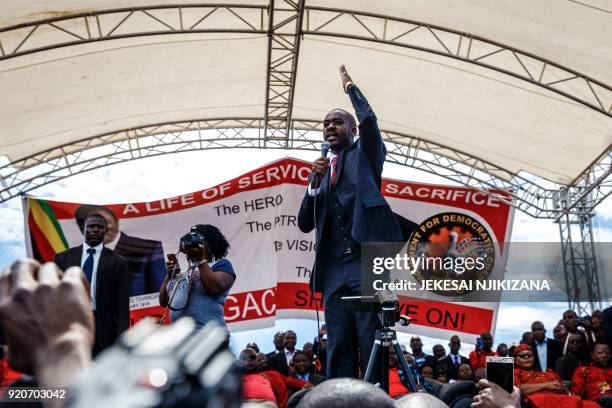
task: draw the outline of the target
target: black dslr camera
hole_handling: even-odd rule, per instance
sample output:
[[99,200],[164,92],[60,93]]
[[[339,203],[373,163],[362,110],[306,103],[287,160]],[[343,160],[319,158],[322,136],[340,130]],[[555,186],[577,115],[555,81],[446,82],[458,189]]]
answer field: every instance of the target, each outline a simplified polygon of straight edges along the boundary
[[200,246],[204,247],[206,242],[205,237],[200,233],[197,225],[191,228],[190,232],[181,237],[180,240],[181,247],[184,247],[185,249],[196,248]]
[[344,311],[351,313],[363,311],[372,311],[376,312],[383,327],[393,327],[398,321],[403,326],[407,326],[410,322],[410,317],[400,314],[399,301],[396,295],[390,291],[379,291],[373,296],[345,296],[341,298]]

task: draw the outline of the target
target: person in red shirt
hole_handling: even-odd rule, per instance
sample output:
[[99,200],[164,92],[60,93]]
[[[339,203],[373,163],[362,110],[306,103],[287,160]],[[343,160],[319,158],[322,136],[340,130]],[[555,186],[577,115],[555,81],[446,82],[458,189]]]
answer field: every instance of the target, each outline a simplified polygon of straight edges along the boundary
[[390,347],[389,350],[389,396],[394,399],[400,398],[400,397],[409,393],[409,389],[404,385],[400,377],[398,369],[398,358],[394,348]]
[[482,333],[480,337],[482,345],[478,344],[479,343],[477,340],[476,349],[469,354],[469,359],[473,372],[479,368],[486,368],[486,357],[491,356],[498,356],[498,353],[492,350],[493,342],[493,336],[489,333]]
[[239,359],[242,366],[242,383],[243,401],[259,401],[263,402],[268,401],[277,404],[277,400],[269,379],[257,372],[257,358],[256,353],[253,349],[247,348],[240,353]]
[[535,361],[533,349],[528,344],[521,344],[516,347],[514,355],[515,359],[514,382],[514,386],[519,387],[523,401],[522,407],[533,408],[550,408],[573,407],[594,408],[598,406],[594,403],[589,401],[582,401],[576,396],[570,395],[561,378],[558,374],[549,369],[542,371],[536,370],[535,365]]
[[272,387],[279,408],[285,408],[289,397],[289,391],[296,391],[309,388],[312,386],[310,383],[297,379],[285,376],[276,371],[269,368],[266,355],[262,353],[258,353],[256,358],[257,364],[257,370],[259,374],[268,380]]
[[592,353],[592,364],[587,367],[581,367],[577,368],[573,375],[571,391],[584,399],[596,401],[603,407],[612,407],[612,369],[609,365],[610,359],[610,349],[608,344],[604,343],[596,343]]

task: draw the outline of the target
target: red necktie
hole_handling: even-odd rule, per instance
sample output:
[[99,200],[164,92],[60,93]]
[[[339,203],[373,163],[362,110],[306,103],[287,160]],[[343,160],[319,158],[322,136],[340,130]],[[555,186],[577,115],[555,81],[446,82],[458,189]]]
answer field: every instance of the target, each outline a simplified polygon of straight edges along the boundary
[[332,186],[335,186],[336,184],[336,177],[337,173],[336,171],[336,167],[338,156],[334,156],[331,160],[330,164],[331,168],[331,180]]

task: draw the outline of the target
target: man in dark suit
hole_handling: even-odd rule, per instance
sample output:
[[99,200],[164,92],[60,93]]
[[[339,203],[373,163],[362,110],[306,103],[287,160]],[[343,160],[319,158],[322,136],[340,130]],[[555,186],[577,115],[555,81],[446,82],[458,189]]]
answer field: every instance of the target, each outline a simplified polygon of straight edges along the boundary
[[289,366],[295,354],[298,350],[296,350],[295,346],[297,342],[297,337],[295,332],[289,330],[284,333],[283,340],[283,350],[275,354],[268,360],[268,364],[271,369],[276,371],[286,376],[289,376]]
[[91,304],[94,315],[95,327],[95,338],[93,353],[95,355],[113,344],[121,333],[128,328],[129,320],[129,300],[127,262],[124,258],[116,254],[111,250],[103,247],[103,239],[107,230],[105,218],[97,214],[91,214],[85,219],[83,232],[85,241],[83,245],[71,248],[56,255],[55,262],[63,271],[72,266],[78,266],[82,268],[90,284]]
[[538,321],[534,321],[531,326],[531,333],[532,331],[534,341],[530,345],[534,352],[535,370],[544,371],[548,368],[554,370],[557,359],[562,356],[562,344],[557,340],[545,337],[546,331],[542,322]]
[[321,157],[313,162],[309,186],[301,205],[298,217],[298,224],[301,231],[307,233],[316,228],[316,240],[318,244],[315,256],[315,263],[311,277],[311,288],[323,293],[325,316],[328,331],[327,358],[327,378],[355,377],[357,370],[356,364],[357,346],[359,350],[361,367],[364,371],[369,358],[378,324],[378,316],[373,312],[358,312],[353,314],[343,311],[341,296],[361,295],[360,257],[361,244],[368,242],[402,242],[402,234],[396,218],[380,192],[383,166],[386,152],[374,113],[363,94],[353,83],[343,65],[340,71],[344,91],[349,95],[359,121],[359,140],[352,140],[357,134],[356,122],[352,115],[341,109],[333,109],[325,117],[323,123],[323,135],[325,140],[330,143],[331,159]]
[[444,372],[449,380],[452,379],[457,381],[458,373],[458,369],[461,364],[469,364],[469,358],[459,355],[459,351],[461,347],[461,342],[459,336],[453,335],[450,339],[449,345],[450,351],[448,355],[437,360],[435,374],[436,372],[436,378],[439,372]]
[[166,267],[162,245],[160,241],[146,239],[130,236],[121,231],[119,227],[119,220],[113,211],[106,207],[98,205],[81,205],[75,212],[75,218],[78,225],[82,228],[84,219],[90,214],[95,213],[104,217],[107,223],[107,230],[104,240],[105,247],[112,249],[115,253],[124,257],[128,263],[130,296],[134,296],[158,292],[166,275]]

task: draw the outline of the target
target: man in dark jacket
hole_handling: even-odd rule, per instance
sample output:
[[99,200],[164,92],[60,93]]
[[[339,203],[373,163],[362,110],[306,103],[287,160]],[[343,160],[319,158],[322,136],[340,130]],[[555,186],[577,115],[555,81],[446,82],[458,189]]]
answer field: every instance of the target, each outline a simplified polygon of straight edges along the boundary
[[383,166],[386,152],[374,113],[363,94],[352,81],[343,65],[340,72],[344,91],[349,95],[359,121],[359,140],[353,141],[358,129],[352,115],[341,109],[333,109],[325,117],[323,123],[323,137],[330,145],[332,159],[321,157],[313,162],[309,186],[301,205],[298,217],[298,224],[301,231],[307,233],[316,228],[316,238],[318,245],[315,256],[315,264],[311,278],[311,288],[324,294],[325,318],[328,330],[327,359],[327,378],[354,377],[357,372],[356,362],[357,346],[359,350],[361,369],[365,370],[373,344],[378,321],[377,315],[373,312],[358,312],[353,314],[343,311],[341,296],[355,296],[361,294],[360,259],[361,244],[369,242],[399,242],[403,240],[400,227],[392,211],[380,192]]
[[129,327],[129,297],[127,261],[108,248],[104,248],[103,241],[107,228],[105,219],[98,214],[90,214],[85,220],[83,230],[85,242],[81,245],[57,254],[54,261],[63,271],[72,266],[78,266],[82,268],[90,285],[91,304],[94,315],[95,329],[95,340],[93,350],[94,356],[113,344],[121,333]]
[[541,371],[546,371],[547,367],[553,370],[555,369],[556,362],[562,355],[562,343],[552,338],[545,337],[546,331],[542,322],[538,321],[534,321],[531,326],[531,333],[532,331],[534,341],[530,345],[532,348],[534,353],[535,369]]

